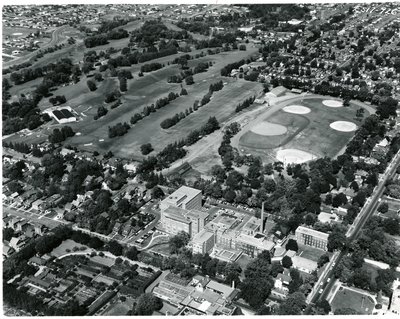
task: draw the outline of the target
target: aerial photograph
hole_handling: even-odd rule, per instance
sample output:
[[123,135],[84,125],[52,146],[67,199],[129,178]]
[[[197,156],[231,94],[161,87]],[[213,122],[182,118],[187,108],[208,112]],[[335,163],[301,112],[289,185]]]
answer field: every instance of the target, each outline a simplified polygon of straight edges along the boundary
[[266,3],[140,4],[18,4],[2,6],[2,240],[3,316],[130,316],[381,315],[400,316],[400,2],[360,3]]

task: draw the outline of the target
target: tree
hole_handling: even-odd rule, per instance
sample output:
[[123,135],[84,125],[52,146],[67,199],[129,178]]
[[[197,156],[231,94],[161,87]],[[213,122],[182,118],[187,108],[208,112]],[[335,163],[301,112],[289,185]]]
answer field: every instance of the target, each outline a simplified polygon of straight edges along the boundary
[[287,295],[287,299],[282,302],[279,307],[278,314],[281,315],[300,315],[302,314],[302,310],[306,307],[306,301],[304,294],[300,292],[296,292],[291,294]]
[[111,240],[108,244],[108,251],[114,255],[117,256],[121,256],[123,251],[123,247],[117,241],[113,240]]
[[122,92],[126,92],[127,90],[127,79],[125,77],[121,77],[119,78],[120,90]]
[[152,144],[148,143],[146,144],[141,145],[140,150],[141,148],[141,153],[144,155],[146,155],[152,152],[153,150]]
[[341,193],[340,193],[336,195],[332,198],[332,206],[334,207],[338,207],[343,205],[347,203],[347,198],[345,194]]
[[383,214],[387,213],[389,209],[389,206],[387,202],[382,202],[378,208],[377,211]]
[[163,191],[160,187],[157,186],[153,188],[152,193],[152,198],[159,199],[163,198],[165,195]]
[[126,251],[125,256],[131,260],[137,260],[139,252],[138,251],[136,247],[134,246],[130,248]]
[[340,225],[335,225],[331,233],[328,237],[328,242],[327,247],[329,251],[331,251],[344,248],[347,243],[346,230],[346,228]]
[[286,249],[287,250],[298,251],[298,246],[297,241],[293,239],[289,239],[288,242],[285,247]]
[[152,315],[155,310],[159,310],[162,308],[163,304],[161,300],[157,297],[150,293],[145,293],[141,295],[140,295],[137,301],[135,308],[135,315],[142,316],[148,316]]
[[186,85],[190,85],[194,84],[194,81],[193,76],[189,76],[185,78],[185,81]]
[[230,203],[234,202],[234,198],[235,200],[236,195],[235,191],[231,190],[232,189],[227,189],[224,194],[224,197],[226,201]]
[[322,299],[324,300],[319,300],[316,304],[317,307],[323,310],[325,314],[327,314],[331,311],[331,307],[329,303],[326,299]]
[[329,255],[325,253],[326,254],[321,255],[319,258],[317,263],[318,267],[322,267],[325,264],[329,262]]
[[289,256],[285,256],[283,257],[281,262],[283,267],[289,269],[293,264],[292,260]]
[[96,83],[94,81],[90,80],[88,80],[87,83],[87,85],[90,91],[95,91],[97,88]]
[[177,253],[180,248],[184,247],[188,244],[190,239],[190,235],[187,233],[183,231],[180,231],[174,236],[170,238],[169,242],[170,250],[172,254]]
[[14,237],[15,233],[13,229],[9,227],[5,227],[7,228],[3,228],[3,240],[10,241],[11,238]]
[[392,235],[396,235],[400,234],[400,226],[399,219],[397,218],[387,218],[389,219],[384,219],[383,224],[384,231]]

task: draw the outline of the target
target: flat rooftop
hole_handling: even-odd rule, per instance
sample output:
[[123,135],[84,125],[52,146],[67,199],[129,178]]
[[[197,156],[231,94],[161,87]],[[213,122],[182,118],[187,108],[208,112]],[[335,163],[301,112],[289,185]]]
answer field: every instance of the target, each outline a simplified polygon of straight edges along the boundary
[[58,109],[60,110],[56,110],[52,111],[55,117],[60,120],[63,119],[67,118],[76,117],[67,109]]
[[190,210],[186,214],[186,216],[191,217],[197,217],[201,219],[206,219],[209,215],[209,213],[207,212],[202,211],[194,209]]
[[200,242],[202,243],[210,239],[213,235],[213,233],[205,229],[204,229],[193,237],[193,242]]
[[320,238],[321,239],[328,240],[329,234],[314,230],[314,229],[309,228],[301,226],[299,226],[296,230],[296,234],[299,233],[310,235],[314,237]]
[[178,207],[173,206],[169,206],[164,212],[163,214],[165,218],[167,218],[175,220],[180,222],[187,223],[187,224],[191,222],[188,218],[185,217],[186,210],[183,209]]

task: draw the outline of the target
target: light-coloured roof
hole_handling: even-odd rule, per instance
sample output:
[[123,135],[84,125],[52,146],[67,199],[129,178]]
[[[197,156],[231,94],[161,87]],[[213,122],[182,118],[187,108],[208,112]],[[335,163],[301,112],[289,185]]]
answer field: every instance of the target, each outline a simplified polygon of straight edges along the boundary
[[322,233],[324,232],[317,231],[313,229],[302,226],[299,226],[296,230],[296,234],[299,233],[311,235],[311,236],[319,238],[326,240],[328,240],[328,236],[330,236],[326,233]]
[[191,223],[190,219],[185,217],[185,215],[187,211],[181,208],[173,206],[169,206],[163,213],[164,217],[167,218],[171,219],[184,223],[188,224]]
[[205,219],[209,216],[209,213],[207,212],[202,211],[194,209],[190,210],[186,213],[186,216],[191,218],[192,217],[196,218]]
[[203,243],[209,240],[214,234],[211,232],[205,229],[203,229],[203,230],[196,234],[193,239],[192,241],[198,243]]
[[213,290],[223,295],[224,298],[227,298],[236,290],[230,287],[230,286],[219,283],[215,281],[211,280],[205,287]]
[[182,205],[180,204],[186,203],[190,201],[195,197],[201,194],[201,190],[196,189],[185,186],[182,186],[177,190],[167,197],[161,202],[163,202],[167,204],[169,203],[173,203],[177,205]]

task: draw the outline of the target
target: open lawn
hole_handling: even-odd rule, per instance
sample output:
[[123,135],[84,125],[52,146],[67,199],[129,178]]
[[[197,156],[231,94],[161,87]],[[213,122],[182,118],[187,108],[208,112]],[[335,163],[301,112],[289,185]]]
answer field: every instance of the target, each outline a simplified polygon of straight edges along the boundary
[[158,253],[162,255],[170,255],[170,248],[168,243],[160,243],[151,248],[150,251],[154,253]]
[[87,247],[75,242],[75,241],[68,239],[64,241],[58,246],[49,254],[57,258],[68,253],[66,250],[69,249],[72,253],[73,248],[76,247],[80,248],[81,247]]
[[331,304],[332,310],[333,312],[338,309],[343,308],[352,308],[360,314],[372,314],[375,304],[374,300],[369,296],[360,292],[358,292],[352,289],[351,290],[347,288],[342,286],[336,294]]
[[135,299],[130,297],[126,298],[127,299],[123,302],[121,301],[115,297],[110,305],[106,308],[102,314],[104,316],[122,316],[127,314],[129,310],[131,310],[133,306]]
[[[206,122],[210,116],[214,116],[221,122],[226,121],[234,112],[236,105],[245,99],[258,93],[262,90],[262,84],[220,77],[220,69],[227,64],[242,59],[254,51],[233,51],[205,57],[189,63],[197,63],[203,59],[207,61],[211,60],[216,63],[207,72],[194,75],[195,84],[190,86],[183,85],[187,90],[189,95],[179,97],[168,105],[140,121],[131,128],[126,135],[112,139],[108,139],[108,126],[112,126],[119,122],[129,122],[131,117],[137,112],[141,112],[144,106],[154,103],[157,99],[167,96],[169,92],[179,93],[181,89],[181,84],[166,83],[169,76],[180,72],[178,65],[171,65],[159,70],[150,73],[146,73],[144,77],[136,77],[128,82],[128,91],[121,97],[122,105],[115,109],[109,111],[107,115],[96,121],[92,118],[97,112],[97,106],[103,105],[104,97],[104,92],[109,92],[113,86],[118,87],[117,79],[105,79],[94,93],[89,91],[83,78],[77,85],[61,88],[54,92],[55,95],[64,94],[68,100],[67,104],[78,112],[84,111],[80,122],[70,124],[74,129],[82,134],[67,140],[70,144],[79,147],[92,143],[91,145],[82,147],[90,151],[99,150],[106,152],[110,150],[117,156],[140,159],[142,158],[139,149],[142,144],[151,142],[156,152],[164,148],[166,144],[171,143],[186,137],[191,130],[198,128]],[[192,107],[195,100],[200,100],[207,92],[210,84],[222,80],[226,83],[225,87],[220,91],[214,93],[210,102],[197,111],[191,114],[176,125],[164,131],[159,125],[163,120]],[[105,141],[99,142],[102,138]]]
[[[341,132],[330,127],[331,122],[342,121],[354,123],[359,127],[360,123],[356,118],[356,111],[360,107],[352,104],[350,107],[343,107],[333,108],[323,105],[322,101],[329,98],[308,97],[300,96],[295,100],[285,101],[278,104],[278,110],[271,114],[270,108],[266,108],[267,115],[263,117],[261,115],[246,125],[244,130],[240,133],[233,145],[238,147],[244,153],[250,153],[261,157],[266,161],[275,161],[279,153],[276,152],[287,151],[302,153],[311,155],[308,157],[321,157],[328,156],[333,158],[338,154],[352,137],[355,132]],[[264,136],[250,131],[258,124],[266,121],[285,126],[288,131],[282,135],[270,136]],[[297,114],[289,113],[281,109],[284,106],[289,106],[291,105],[300,105],[309,108],[311,112],[304,114]],[[366,109],[364,117],[368,116],[369,112]]]
[[320,257],[321,256],[326,253],[329,253],[327,254],[331,255],[331,253],[305,245],[303,245],[299,244],[298,247],[299,247],[298,254],[300,256],[308,259],[317,262]]
[[15,38],[24,37],[28,35],[37,31],[38,29],[33,28],[15,27],[3,27],[2,30],[3,38],[4,40],[6,36],[10,36],[11,38]]

